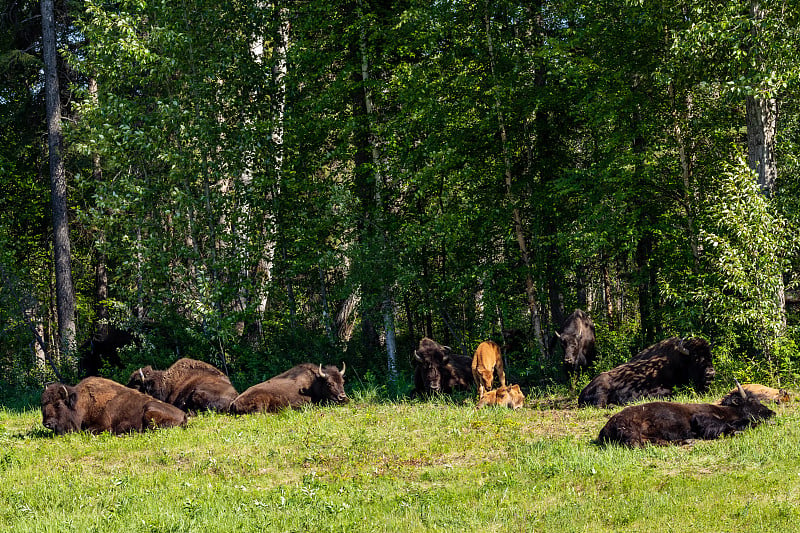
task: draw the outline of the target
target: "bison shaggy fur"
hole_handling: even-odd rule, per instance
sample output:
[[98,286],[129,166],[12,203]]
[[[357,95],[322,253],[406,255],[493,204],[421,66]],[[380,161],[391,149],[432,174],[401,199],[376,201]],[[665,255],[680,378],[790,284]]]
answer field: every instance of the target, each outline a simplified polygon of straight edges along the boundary
[[578,401],[580,406],[605,407],[612,404],[623,405],[647,397],[657,398],[670,396],[673,392],[673,388],[679,386],[688,386],[699,392],[705,392],[713,379],[715,372],[713,367],[709,343],[705,339],[699,338],[683,339],[672,337],[645,349],[629,361],[597,376],[581,391]]
[[727,405],[701,404],[683,404],[671,402],[654,402],[627,407],[610,418],[599,434],[598,441],[602,443],[613,443],[633,447],[639,447],[649,444],[658,445],[685,444],[698,439],[714,439],[724,435],[730,435],[756,425],[774,416],[774,412],[759,402],[757,398],[747,392],[744,396],[739,393],[729,399]]
[[523,406],[525,399],[524,395],[521,391],[519,385],[515,384],[514,385],[502,386],[483,394],[476,405],[476,408],[481,408],[488,405],[507,407],[516,410]]
[[472,359],[471,366],[472,374],[480,396],[481,397],[488,391],[492,390],[494,373],[497,372],[498,380],[501,387],[505,387],[506,383],[503,361],[499,344],[492,341],[486,341],[479,344]]
[[453,354],[451,348],[426,337],[420,340],[418,349],[414,351],[414,389],[411,396],[416,396],[433,393],[444,393],[448,394],[456,390],[469,390],[473,381],[473,377],[471,368],[472,358],[463,355]]
[[302,363],[266,381],[249,388],[237,397],[230,406],[230,412],[234,414],[245,414],[259,412],[273,413],[285,409],[298,409],[306,405],[328,402],[341,404],[349,401],[344,389],[344,374],[346,369],[344,364],[341,371],[331,364],[325,366],[308,363]]
[[163,427],[184,426],[187,421],[186,413],[171,405],[107,379],[98,377],[87,377],[74,386],[57,383],[49,384],[42,393],[41,406],[44,426],[59,435],[70,432],[85,431],[92,433],[110,432],[116,434],[135,432]]
[[238,394],[227,376],[214,366],[204,362],[182,357],[166,370],[155,370],[149,365],[133,372],[130,377],[127,386],[145,393],[175,406],[184,411],[193,412],[208,410],[227,412],[230,405]]

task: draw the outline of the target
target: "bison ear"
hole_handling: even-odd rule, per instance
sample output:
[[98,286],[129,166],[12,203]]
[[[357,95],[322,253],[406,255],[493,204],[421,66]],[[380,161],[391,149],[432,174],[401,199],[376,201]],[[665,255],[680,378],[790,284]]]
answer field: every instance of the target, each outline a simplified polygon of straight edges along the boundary
[[77,391],[72,387],[68,388],[62,385],[61,390],[62,388],[65,403],[69,409],[74,409],[77,403]]

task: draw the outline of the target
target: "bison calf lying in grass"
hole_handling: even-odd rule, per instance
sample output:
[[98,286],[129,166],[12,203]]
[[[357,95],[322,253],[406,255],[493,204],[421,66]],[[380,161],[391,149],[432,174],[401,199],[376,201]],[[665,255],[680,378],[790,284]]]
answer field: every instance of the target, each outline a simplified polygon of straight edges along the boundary
[[104,378],[96,377],[87,377],[74,386],[69,386],[59,383],[53,383],[47,386],[42,394],[41,405],[44,426],[59,435],[84,430],[94,433],[108,432],[119,434],[163,427],[182,426],[186,424],[187,415],[179,409],[145,394]]
[[[747,384],[742,386],[747,393],[764,403],[769,402],[777,404],[788,403],[792,400],[791,396],[787,390],[783,389],[777,389],[757,384]],[[714,403],[724,405],[732,397],[740,394],[737,387],[728,393],[724,398]]]
[[725,403],[721,405],[707,404],[683,404],[668,402],[654,402],[627,407],[610,418],[599,434],[598,441],[602,443],[613,443],[634,447],[639,447],[649,443],[654,445],[683,444],[698,439],[713,439],[738,432],[772,417],[775,413],[759,402],[759,400],[738,385],[738,394],[726,398]]
[[259,412],[273,413],[288,408],[298,409],[307,404],[317,404],[325,402],[344,403],[350,401],[344,390],[344,376],[346,368],[344,364],[341,372],[333,365],[326,366],[303,363],[266,381],[249,388],[235,399],[230,408],[231,414],[243,414]]
[[204,362],[182,357],[166,370],[160,371],[148,366],[138,369],[131,374],[127,386],[145,393],[188,412],[211,410],[227,412],[231,402],[239,395],[226,375],[214,366]]
[[516,410],[523,406],[525,398],[518,384],[507,386],[502,386],[496,389],[487,392],[483,394],[476,405],[476,409],[488,405],[492,405],[511,408]]
[[486,341],[479,344],[474,354],[471,365],[471,369],[473,377],[478,388],[479,396],[482,398],[485,392],[492,390],[494,373],[497,372],[498,380],[502,388],[506,386],[503,362],[500,347],[498,344],[492,341]]

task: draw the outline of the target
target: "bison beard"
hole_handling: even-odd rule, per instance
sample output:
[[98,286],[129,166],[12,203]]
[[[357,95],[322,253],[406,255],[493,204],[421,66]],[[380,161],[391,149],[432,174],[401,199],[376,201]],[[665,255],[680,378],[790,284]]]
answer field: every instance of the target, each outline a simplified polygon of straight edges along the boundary
[[580,406],[605,407],[612,404],[622,405],[647,397],[665,397],[671,395],[674,387],[685,385],[690,386],[698,392],[705,392],[715,374],[712,362],[709,344],[705,339],[697,338],[685,340],[673,336],[644,350],[628,362],[598,375],[581,391],[578,402]]
[[450,348],[442,345],[426,337],[421,340],[418,349],[414,351],[414,389],[411,397],[433,393],[450,393],[454,390],[469,390],[473,381],[472,368],[472,359],[466,356],[452,354]]
[[109,432],[119,434],[163,427],[182,426],[186,424],[187,418],[185,413],[173,406],[104,378],[90,377],[83,380],[73,387],[58,383],[49,384],[43,392],[41,400],[43,421],[43,425],[57,434],[84,430],[93,433]]
[[572,374],[588,367],[592,364],[596,356],[595,340],[596,341],[594,324],[590,317],[580,309],[576,309],[565,321],[561,333],[556,333],[564,350],[564,368],[568,375]]
[[345,404],[349,399],[344,390],[344,376],[346,368],[344,364],[341,371],[331,365],[326,366],[302,363],[264,382],[251,387],[237,397],[230,406],[230,412],[234,414],[245,414],[259,412],[273,413],[288,408],[297,409],[309,404],[318,404],[326,402]]
[[628,407],[613,416],[601,430],[598,437],[599,443],[612,443],[634,447],[639,447],[648,444],[660,445],[683,444],[696,439],[714,439],[724,435],[729,435],[746,429],[774,416],[774,412],[760,403],[757,398],[740,388],[738,394],[730,398],[728,405],[700,404],[681,404],[669,402],[654,402]]
[[145,393],[188,412],[211,410],[227,412],[231,402],[239,395],[226,375],[214,366],[204,362],[182,357],[166,370],[160,371],[148,366],[138,369],[131,374],[127,386]]

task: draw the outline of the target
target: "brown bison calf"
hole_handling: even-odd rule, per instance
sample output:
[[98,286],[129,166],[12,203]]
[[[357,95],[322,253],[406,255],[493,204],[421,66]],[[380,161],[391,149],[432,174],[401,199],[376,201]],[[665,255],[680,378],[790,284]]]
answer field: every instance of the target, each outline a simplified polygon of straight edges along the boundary
[[496,389],[487,392],[481,397],[476,406],[476,409],[489,405],[512,408],[516,410],[523,406],[525,398],[518,384],[507,386],[502,386]]
[[638,448],[647,444],[662,445],[686,443],[696,439],[713,439],[738,432],[772,417],[775,413],[760,403],[752,394],[748,394],[739,385],[737,394],[728,398],[724,405],[704,404],[682,404],[670,402],[654,402],[627,407],[610,418],[599,434],[598,441],[602,443],[614,443]]
[[237,397],[230,406],[230,412],[234,414],[244,414],[260,412],[274,413],[287,408],[297,409],[309,404],[319,404],[324,402],[345,403],[349,401],[344,389],[345,364],[340,372],[334,365],[320,366],[309,363],[302,363],[266,381],[251,387]]
[[130,377],[127,386],[145,393],[188,412],[211,410],[227,412],[231,403],[239,395],[226,375],[214,366],[204,362],[187,358],[181,358],[164,371],[155,370],[149,365],[133,372]]
[[109,432],[119,434],[163,427],[182,426],[186,424],[187,414],[171,405],[107,379],[98,377],[88,377],[73,386],[56,383],[48,385],[42,393],[41,406],[44,426],[59,435],[83,430],[93,433]]
[[493,380],[495,370],[496,370],[501,388],[506,386],[503,362],[500,347],[498,344],[492,341],[486,341],[479,344],[474,354],[471,365],[472,374],[478,389],[479,397],[482,398],[485,392],[492,390]]

